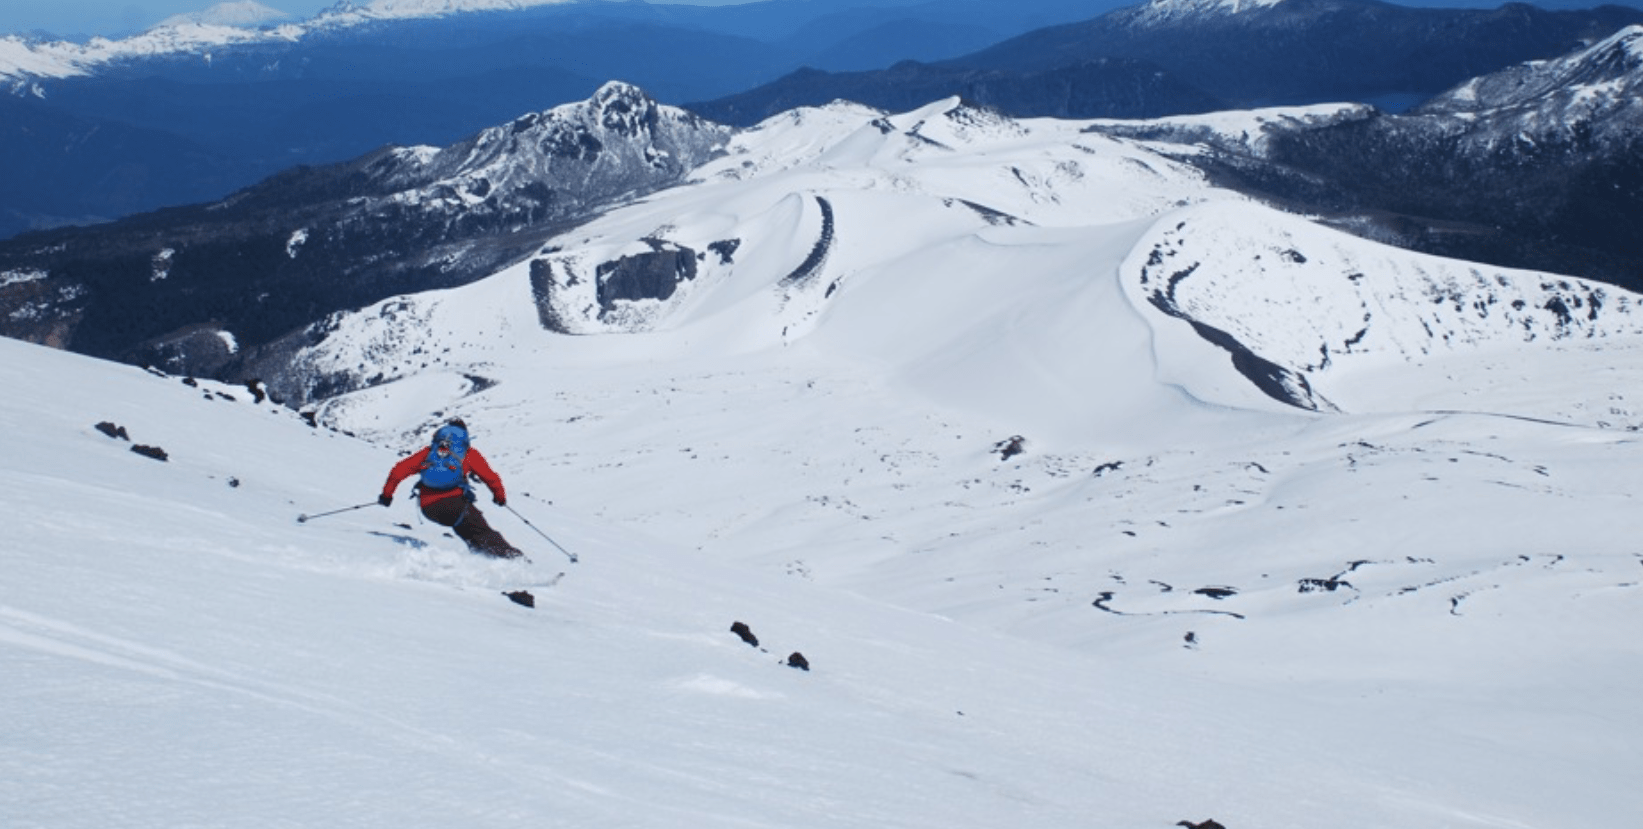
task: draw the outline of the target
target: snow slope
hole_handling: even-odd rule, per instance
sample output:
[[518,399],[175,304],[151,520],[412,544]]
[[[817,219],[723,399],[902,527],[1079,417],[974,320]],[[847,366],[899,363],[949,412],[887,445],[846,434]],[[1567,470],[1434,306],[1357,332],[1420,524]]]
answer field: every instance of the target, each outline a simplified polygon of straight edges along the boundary
[[[1642,344],[1629,295],[1548,275],[1490,271],[1377,247],[1231,197],[1144,148],[1052,121],[1008,122],[944,102],[890,117],[845,106],[795,112],[745,136],[690,186],[650,196],[558,240],[541,254],[564,287],[651,239],[704,252],[698,275],[667,300],[622,301],[611,314],[564,304],[579,335],[545,330],[529,262],[460,289],[401,298],[344,317],[308,356],[315,371],[380,371],[389,382],[332,401],[315,413],[328,432],[246,394],[0,340],[0,414],[16,505],[0,567],[0,821],[26,827],[223,825],[801,827],[1169,826],[1208,818],[1242,827],[1587,827],[1642,813],[1638,651]],[[507,481],[514,513],[479,503],[533,564],[480,561],[415,516],[406,490],[388,511],[372,503],[390,464],[457,413]],[[1206,327],[1298,377],[1327,405],[1306,410],[1262,392]],[[170,453],[162,464],[93,428],[105,420]],[[535,610],[498,595],[519,587],[536,593]],[[762,640],[751,648],[728,630],[738,620]],[[521,516],[581,558],[573,565]],[[299,524],[297,515],[370,504]],[[739,239],[727,262],[707,245]]]

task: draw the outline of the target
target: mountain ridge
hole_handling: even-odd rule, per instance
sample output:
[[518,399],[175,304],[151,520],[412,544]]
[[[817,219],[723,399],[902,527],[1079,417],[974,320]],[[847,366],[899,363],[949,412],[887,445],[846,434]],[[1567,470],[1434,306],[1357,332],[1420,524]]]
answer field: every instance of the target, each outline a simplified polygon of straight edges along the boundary
[[[1064,247],[1073,263],[1097,250],[1071,231],[1132,222],[1150,226],[1113,235],[1126,248],[1110,301],[1126,302],[1155,329],[1193,331],[1202,342],[1170,353],[1193,353],[1200,364],[1228,362],[1243,380],[1180,381],[1192,398],[1216,405],[1338,411],[1334,390],[1362,367],[1413,364],[1448,354],[1543,343],[1598,343],[1643,335],[1643,305],[1635,294],[1613,286],[1551,273],[1503,269],[1400,250],[1324,228],[1216,189],[1142,147],[1106,138],[1076,122],[1014,120],[954,99],[892,116],[846,105],[796,112],[733,138],[725,155],[695,170],[694,181],[609,212],[493,278],[532,298],[541,328],[563,334],[685,337],[692,330],[746,329],[733,339],[748,343],[802,345],[828,318],[919,311],[939,333],[940,308],[955,301],[938,288],[887,290],[883,283],[919,283],[951,268],[986,273],[1025,272],[1012,238],[1026,236],[1042,247]],[[313,388],[361,390],[414,378],[445,339],[483,336],[453,332],[438,310],[445,297],[396,297],[313,327],[278,385],[288,398],[314,401]],[[908,241],[870,237],[871,216],[890,213],[918,220]],[[643,261],[661,265],[663,279],[644,282],[648,292],[612,294],[606,290]],[[933,244],[919,275],[889,276],[923,244]],[[907,349],[905,341],[865,339],[850,350]],[[1104,405],[1124,411],[1122,384],[1113,380]],[[1190,378],[1202,368],[1165,364],[1163,374]],[[1114,191],[1128,195],[1129,204],[1095,206]],[[910,297],[932,294],[927,309]],[[1093,414],[1067,413],[1086,425]],[[1159,191],[1142,196],[1138,180]],[[961,285],[981,276],[951,277]]]
[[[0,81],[9,104],[31,103],[51,116],[114,132],[141,129],[156,137],[172,134],[177,147],[149,154],[77,152],[73,132],[38,135],[69,150],[37,157],[5,153],[0,167],[0,237],[72,222],[104,221],[144,210],[212,200],[293,166],[342,162],[386,145],[447,144],[523,113],[585,99],[609,79],[633,83],[668,103],[726,95],[796,69],[806,62],[879,65],[910,56],[933,60],[1088,11],[1082,0],[944,0],[939,4],[857,7],[847,0],[786,0],[719,7],[640,3],[567,2],[479,12],[366,19],[358,9],[322,17],[359,24],[306,27],[293,23],[256,31],[192,25],[157,29],[128,42],[42,43],[0,37],[0,62],[23,73]],[[174,158],[197,148],[211,154],[207,178]],[[88,181],[111,175],[132,183],[112,198]],[[867,36],[894,22],[896,38]],[[0,139],[15,125],[0,121]],[[54,176],[77,185],[57,187]]]
[[[389,148],[342,165],[294,169],[214,203],[139,216],[104,227],[35,233],[0,244],[7,273],[50,275],[16,281],[0,289],[9,314],[6,334],[127,360],[178,366],[195,373],[212,374],[236,359],[237,349],[224,350],[216,331],[228,325],[245,348],[261,345],[326,313],[398,292],[466,282],[517,258],[564,224],[675,181],[712,154],[728,132],[680,110],[660,105],[632,85],[611,82],[587,101],[527,115],[446,148]],[[218,278],[225,267],[236,275],[231,281]]]
[[1636,103],[1643,73],[1636,51],[1642,29],[1633,26],[1572,55],[1517,65],[1461,84],[1420,107],[1396,115],[1357,107],[1320,108],[1312,119],[1269,118],[1256,125],[1230,115],[1098,126],[1110,134],[1163,142],[1171,154],[1199,167],[1223,183],[1299,212],[1317,214],[1352,232],[1430,253],[1511,267],[1575,273],[1636,290],[1643,285],[1636,266],[1643,254],[1628,226],[1643,209],[1643,169],[1638,168],[1643,115]]
[[[1017,76],[1024,86],[1047,73],[1096,61],[1129,62],[1156,67],[1176,87],[1194,90],[1195,98],[1161,99],[1153,112],[1120,111],[1095,95],[1053,114],[1076,118],[1148,117],[1195,112],[1196,101],[1212,100],[1229,109],[1351,101],[1406,108],[1470,78],[1526,60],[1553,57],[1608,36],[1626,25],[1643,22],[1643,10],[1606,6],[1584,11],[1547,11],[1523,4],[1508,4],[1494,10],[1413,8],[1368,0],[1285,0],[1273,3],[1160,1],[1123,7],[1088,20],[1043,27],[969,54],[930,63],[921,82],[940,94],[964,94],[967,75]],[[727,98],[690,103],[691,108],[746,126],[794,104],[815,104],[854,94],[871,104],[890,103],[898,79],[896,68],[832,76],[791,75]],[[1052,114],[1042,106],[1017,105],[1007,96],[996,96],[986,102],[1021,116]]]

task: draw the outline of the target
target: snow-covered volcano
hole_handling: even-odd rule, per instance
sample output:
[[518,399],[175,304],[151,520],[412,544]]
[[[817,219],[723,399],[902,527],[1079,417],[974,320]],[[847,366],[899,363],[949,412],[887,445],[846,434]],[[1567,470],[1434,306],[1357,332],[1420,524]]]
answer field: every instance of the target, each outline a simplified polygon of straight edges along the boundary
[[[688,186],[652,195],[556,239],[529,261],[463,288],[399,298],[332,320],[304,361],[314,375],[381,374],[386,381],[325,403],[318,430],[238,389],[182,381],[0,341],[0,411],[18,495],[0,562],[0,813],[17,826],[356,825],[912,827],[1157,826],[1214,819],[1227,828],[1597,826],[1641,812],[1638,643],[1643,342],[1634,295],[1553,275],[1491,269],[1374,246],[1210,188],[1190,169],[1079,124],[1010,120],[948,101],[894,116],[843,105],[795,112],[740,136]],[[479,502],[533,565],[478,561],[405,507],[373,504],[389,465],[455,414],[509,483],[511,512]],[[538,597],[532,610],[497,595],[519,587]],[[761,640],[751,648],[728,629],[740,620]],[[165,463],[129,450],[136,442],[166,450]]]
[[[1109,390],[1097,407],[1110,412],[1113,398],[1170,388],[1216,405],[1258,406],[1261,397],[1311,410],[1333,410],[1332,378],[1452,354],[1539,343],[1598,344],[1643,333],[1643,310],[1629,291],[1559,275],[1501,269],[1410,253],[1327,230],[1208,186],[1196,171],[1136,143],[1105,137],[1100,123],[1011,119],[954,99],[893,117],[849,104],[793,111],[737,136],[723,157],[695,169],[695,184],[660,193],[549,242],[541,253],[496,279],[527,285],[540,327],[569,334],[654,333],[716,350],[794,344],[815,333],[819,343],[862,354],[901,353],[920,360],[905,372],[913,383],[929,379],[927,360],[943,362],[950,332],[971,330],[981,306],[997,340],[1052,361],[1054,370],[1035,373],[1035,388],[1098,385]],[[328,389],[417,375],[456,338],[481,338],[449,318],[446,296],[395,299],[327,322],[306,336],[326,339],[299,356],[296,376]],[[1200,345],[1184,360],[1165,350],[1148,360],[1091,360],[1112,342],[1092,318],[1124,311],[1111,325],[1137,325]],[[1081,405],[1068,414],[1073,434],[1091,431]],[[1116,364],[1140,375],[1119,383],[1104,375]],[[1001,379],[1019,354],[1002,348]],[[1088,302],[1090,317],[1046,318],[1066,315]],[[1021,394],[1036,409],[1040,391]],[[1229,369],[1211,378],[1206,365]]]
[[291,20],[292,15],[252,0],[239,0],[214,5],[204,10],[171,16],[163,20],[153,28],[168,28],[192,25],[203,26],[224,26],[244,28],[267,26]]

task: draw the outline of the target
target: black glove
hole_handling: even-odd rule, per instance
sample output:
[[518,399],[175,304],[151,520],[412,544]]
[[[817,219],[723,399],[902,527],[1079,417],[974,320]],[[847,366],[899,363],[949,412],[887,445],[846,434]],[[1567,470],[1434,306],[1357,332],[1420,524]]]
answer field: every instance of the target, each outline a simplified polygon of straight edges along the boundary
[[390,507],[394,496],[387,494],[381,494],[378,499],[378,503],[382,506],[386,507]]
[[506,507],[506,498],[501,496],[493,496],[493,500],[496,505],[500,507]]

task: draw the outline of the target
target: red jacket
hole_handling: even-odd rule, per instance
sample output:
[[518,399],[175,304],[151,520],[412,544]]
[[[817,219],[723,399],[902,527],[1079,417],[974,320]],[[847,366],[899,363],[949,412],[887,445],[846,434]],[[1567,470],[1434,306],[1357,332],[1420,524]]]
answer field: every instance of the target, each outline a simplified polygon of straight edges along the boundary
[[[470,447],[464,455],[463,468],[464,479],[470,474],[476,474],[492,493],[494,500],[505,501],[506,496],[502,481],[476,447]],[[391,497],[400,484],[408,477],[418,474],[431,451],[431,447],[425,447],[414,454],[398,462],[391,470],[382,493]],[[444,490],[433,490],[418,486],[419,503],[424,506],[442,499],[460,495],[463,487],[454,487]]]

